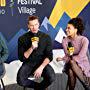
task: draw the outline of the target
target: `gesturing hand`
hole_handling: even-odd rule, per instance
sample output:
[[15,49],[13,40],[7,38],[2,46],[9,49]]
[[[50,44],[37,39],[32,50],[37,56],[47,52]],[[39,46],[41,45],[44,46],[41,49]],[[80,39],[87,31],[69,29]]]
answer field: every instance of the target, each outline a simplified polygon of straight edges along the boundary
[[38,67],[34,73],[34,77],[38,79],[39,78],[41,77],[44,67],[42,66],[39,67],[39,69]]
[[61,57],[57,57],[56,61],[58,62],[63,60],[62,59]]
[[33,49],[36,49],[38,46],[38,42],[37,41],[33,41],[32,44]]

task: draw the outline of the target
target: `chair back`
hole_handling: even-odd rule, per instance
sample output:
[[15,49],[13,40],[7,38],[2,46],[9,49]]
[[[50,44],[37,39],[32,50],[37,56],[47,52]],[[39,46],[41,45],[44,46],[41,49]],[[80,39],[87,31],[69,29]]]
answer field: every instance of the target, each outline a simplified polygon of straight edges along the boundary
[[0,63],[0,79],[2,79],[4,77],[5,73],[6,72],[4,63]]

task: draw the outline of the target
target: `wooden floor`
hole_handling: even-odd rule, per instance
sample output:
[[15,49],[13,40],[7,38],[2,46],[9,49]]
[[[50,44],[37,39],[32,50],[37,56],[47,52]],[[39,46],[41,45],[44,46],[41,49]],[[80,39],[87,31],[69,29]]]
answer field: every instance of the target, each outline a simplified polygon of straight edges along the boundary
[[[52,85],[48,87],[48,90],[65,90],[66,85],[67,81],[67,76],[64,74],[56,74],[56,79]],[[5,90],[23,90],[23,87],[20,86],[16,84],[12,84],[12,85],[5,86]],[[81,85],[79,81],[78,80],[75,88],[75,90],[84,90],[83,86]],[[27,88],[27,90],[32,90],[34,89]]]

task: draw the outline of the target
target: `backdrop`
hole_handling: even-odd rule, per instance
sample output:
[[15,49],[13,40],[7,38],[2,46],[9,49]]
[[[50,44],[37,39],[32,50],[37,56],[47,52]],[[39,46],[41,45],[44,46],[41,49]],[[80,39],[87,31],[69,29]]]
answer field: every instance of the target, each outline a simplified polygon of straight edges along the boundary
[[[71,18],[76,17],[81,17],[84,21],[84,23],[86,27],[84,34],[86,36],[90,39],[90,31],[89,33],[90,27],[90,0],[56,0],[0,0],[0,31],[1,33],[5,39],[7,43],[9,50],[9,56],[7,61],[5,62],[9,63],[14,60],[18,60],[17,53],[17,43],[18,37],[27,32],[27,17],[30,15],[36,15],[40,17],[41,28],[40,26],[41,31],[42,31],[49,34],[51,37],[53,41],[53,49],[54,51],[58,49],[62,49],[62,44],[61,46],[63,36],[65,36],[65,33],[64,33],[67,23]],[[90,48],[90,45],[89,46]]]
[[[27,17],[31,15],[35,15],[39,16],[40,20],[41,28],[40,26],[41,31],[42,31],[49,34],[51,36],[53,43],[53,61],[49,64],[51,64],[56,73],[62,73],[63,65],[64,67],[64,62],[60,62],[58,63],[56,62],[56,58],[59,56],[64,56],[64,51],[63,53],[62,44],[61,46],[63,36],[67,36],[65,34],[65,30],[67,23],[71,18],[76,17],[81,17],[83,20],[86,28],[84,34],[86,36],[90,39],[90,4],[90,0],[0,0],[0,35],[1,35],[5,38],[7,45],[9,49],[9,56],[6,62],[10,64],[5,64],[6,69],[6,73],[4,77],[4,81],[5,85],[7,85],[11,84],[16,83],[16,80],[17,72],[20,67],[22,63],[18,60],[17,51],[17,45],[18,38],[22,35],[27,32],[28,28],[27,27]],[[90,50],[90,46],[89,44],[89,48]],[[16,60],[18,61],[15,61]]]

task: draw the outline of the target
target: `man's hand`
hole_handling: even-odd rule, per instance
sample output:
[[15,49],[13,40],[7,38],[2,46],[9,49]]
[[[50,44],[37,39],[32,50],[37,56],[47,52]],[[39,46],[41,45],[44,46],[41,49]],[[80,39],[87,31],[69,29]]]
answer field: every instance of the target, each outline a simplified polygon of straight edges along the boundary
[[37,79],[41,77],[44,67],[41,65],[39,68],[38,67],[34,73],[34,77]]
[[38,46],[38,41],[33,41],[32,44],[33,49],[36,49]]

